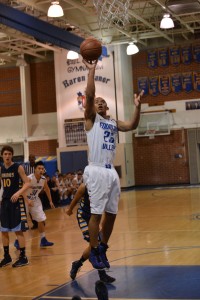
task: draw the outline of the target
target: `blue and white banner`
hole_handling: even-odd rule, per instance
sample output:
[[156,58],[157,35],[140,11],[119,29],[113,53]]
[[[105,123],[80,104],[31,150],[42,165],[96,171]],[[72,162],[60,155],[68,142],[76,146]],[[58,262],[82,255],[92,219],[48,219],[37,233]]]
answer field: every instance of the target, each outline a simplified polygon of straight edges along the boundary
[[182,86],[184,90],[184,91],[189,92],[191,92],[193,89],[193,83],[192,76],[192,72],[184,72],[186,73],[182,73]]
[[[85,91],[87,83],[88,71],[86,67],[82,61],[82,58],[79,54],[79,58],[75,60],[67,60],[67,51],[63,49],[61,53],[54,53],[55,60],[55,72],[57,103],[58,136],[59,142],[59,147],[66,147],[64,124],[64,120],[69,119],[84,118],[84,113]],[[116,107],[115,92],[114,77],[113,56],[112,52],[109,52],[106,57],[103,57],[102,61],[98,61],[96,68],[95,74],[95,78],[96,96],[100,96],[106,100],[109,108],[109,113],[115,120],[116,116]]]
[[159,78],[159,89],[161,94],[163,95],[167,95],[171,92],[170,77],[169,75],[160,75]]
[[158,58],[159,66],[161,67],[165,67],[169,66],[169,55],[168,48],[161,48],[159,49],[158,50]]
[[189,46],[185,46],[181,47],[181,57],[182,63],[186,65],[191,64],[192,60],[192,49],[191,45],[187,45]]
[[154,96],[158,96],[159,92],[159,77],[157,76],[151,76],[153,77],[149,77],[149,91],[150,95]]
[[200,91],[200,70],[199,72],[195,72],[194,70],[193,75],[193,82],[194,90],[198,91],[199,93]]
[[193,58],[195,62],[200,63],[200,44],[195,44],[197,45],[193,45]]
[[180,63],[180,48],[177,46],[173,46],[175,47],[170,47],[169,51],[170,55],[170,64],[176,66],[178,66]]
[[171,74],[171,80],[172,92],[178,93],[182,91],[182,77],[180,73],[174,73],[176,74]]
[[140,93],[143,89],[144,91],[144,95],[147,95],[149,91],[148,82],[148,77],[139,77],[138,80],[138,90]]
[[153,68],[153,69],[158,67],[158,55],[157,50],[150,50],[148,51],[147,52],[147,64],[149,68]]

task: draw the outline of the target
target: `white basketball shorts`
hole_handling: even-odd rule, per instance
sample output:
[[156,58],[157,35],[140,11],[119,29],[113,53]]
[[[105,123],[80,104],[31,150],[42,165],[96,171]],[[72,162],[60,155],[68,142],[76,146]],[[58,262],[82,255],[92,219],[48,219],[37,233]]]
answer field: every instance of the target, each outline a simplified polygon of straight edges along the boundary
[[90,198],[90,203],[91,213],[96,214],[103,214],[104,211],[109,212],[107,213],[117,214],[118,210],[118,205],[120,197],[120,184],[118,175],[114,167],[110,169],[102,166],[93,165],[89,165],[85,168],[83,177],[84,179],[84,183],[86,184]]
[[41,222],[46,220],[46,216],[43,210],[42,204],[40,199],[36,199],[38,200],[33,200],[34,204],[34,206],[29,206],[29,211],[32,217],[32,219],[38,222]]

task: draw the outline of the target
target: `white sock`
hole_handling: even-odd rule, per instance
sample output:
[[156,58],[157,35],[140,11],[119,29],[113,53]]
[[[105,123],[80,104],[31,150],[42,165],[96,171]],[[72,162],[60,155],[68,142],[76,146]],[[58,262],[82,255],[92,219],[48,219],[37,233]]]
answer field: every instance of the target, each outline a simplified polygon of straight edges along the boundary
[[44,236],[45,238],[45,232],[42,232],[41,234],[40,232],[41,240]]

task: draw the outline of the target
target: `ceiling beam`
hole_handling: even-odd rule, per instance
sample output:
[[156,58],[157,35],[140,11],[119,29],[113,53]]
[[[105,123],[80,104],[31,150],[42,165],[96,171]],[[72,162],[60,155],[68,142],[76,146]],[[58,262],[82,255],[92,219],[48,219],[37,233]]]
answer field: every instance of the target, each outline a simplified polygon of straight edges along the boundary
[[129,9],[129,15],[130,15],[138,20],[139,20],[144,24],[160,35],[162,37],[163,37],[172,43],[174,43],[174,39],[171,38],[166,34],[160,30],[158,29],[147,21],[140,16],[135,13],[134,11]]
[[18,30],[34,37],[40,42],[47,42],[62,48],[79,52],[79,47],[84,38],[82,38],[77,36],[58,27],[48,23],[30,15],[24,13],[18,10],[8,6],[0,3],[0,23]]

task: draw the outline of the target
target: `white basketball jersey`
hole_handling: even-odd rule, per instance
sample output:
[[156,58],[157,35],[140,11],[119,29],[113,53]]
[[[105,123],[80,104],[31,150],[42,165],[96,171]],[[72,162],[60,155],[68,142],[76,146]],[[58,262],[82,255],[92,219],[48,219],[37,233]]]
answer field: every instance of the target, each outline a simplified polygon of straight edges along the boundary
[[118,131],[116,121],[114,120],[109,119],[105,119],[102,117],[97,113],[96,112],[96,116],[95,121],[92,128],[88,131],[86,131],[87,136],[87,140],[89,148],[89,163],[92,163],[102,165],[112,165],[115,156],[116,150],[116,143],[117,135]]
[[45,181],[46,180],[44,176],[42,176],[38,181],[36,178],[34,174],[31,174],[27,177],[31,179],[30,185],[31,183],[31,187],[29,190],[28,188],[27,197],[29,200],[35,200],[39,199],[39,196],[38,196],[42,189],[43,189]]

